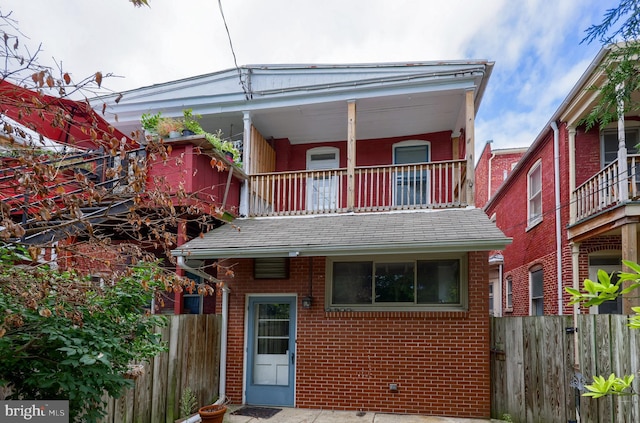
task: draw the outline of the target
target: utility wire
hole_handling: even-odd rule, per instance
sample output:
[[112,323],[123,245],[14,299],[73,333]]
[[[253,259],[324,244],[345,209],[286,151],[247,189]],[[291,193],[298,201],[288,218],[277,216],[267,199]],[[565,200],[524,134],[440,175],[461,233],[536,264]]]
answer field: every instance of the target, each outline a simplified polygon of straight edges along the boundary
[[[561,210],[567,208],[573,203],[577,203],[582,200],[575,198],[573,201],[571,200],[565,202],[561,202],[557,207],[550,208],[550,209],[541,213],[542,218],[543,216],[555,214],[557,209]],[[628,181],[634,174],[631,170],[627,170],[627,177],[623,174],[617,175],[615,179],[611,180],[608,185],[602,187],[601,190],[606,189],[613,186],[615,187],[619,182],[623,180]],[[507,227],[503,227],[497,226],[503,231],[508,231],[517,229],[521,227],[527,227],[529,223],[528,218],[525,217],[525,219],[511,225]],[[497,207],[494,208],[494,213],[497,213]],[[637,184],[640,184],[640,179],[638,179]],[[502,210],[503,214],[506,211]],[[635,175],[639,175],[636,172]],[[480,208],[484,210],[484,207]]]
[[234,62],[235,67],[237,71],[241,86],[245,95],[246,100],[249,100],[251,97],[244,80],[242,74],[240,67],[238,65],[235,51],[233,46],[231,37],[224,13],[221,0],[218,0],[218,3],[222,19],[225,27],[231,50]]

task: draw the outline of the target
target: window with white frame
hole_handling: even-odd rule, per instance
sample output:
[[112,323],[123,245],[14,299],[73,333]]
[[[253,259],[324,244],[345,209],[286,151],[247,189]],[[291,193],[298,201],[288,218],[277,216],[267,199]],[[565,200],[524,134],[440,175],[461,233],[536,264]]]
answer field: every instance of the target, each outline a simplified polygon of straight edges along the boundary
[[[603,131],[601,135],[602,149],[602,165],[603,167],[611,163],[617,159],[619,146],[618,133],[615,129]],[[627,154],[637,154],[638,152],[637,145],[639,141],[638,133],[638,129],[625,129],[625,145],[627,150]]]
[[540,266],[536,268],[531,270],[530,273],[530,281],[531,305],[530,314],[538,316],[544,315],[543,286],[543,270]]
[[511,277],[508,277],[506,283],[506,308],[510,310],[513,308],[513,282]]
[[530,227],[542,221],[542,176],[541,161],[538,161],[530,170],[528,173],[528,226]]
[[327,297],[329,307],[356,309],[369,308],[387,309],[415,307],[461,309],[466,307],[466,263],[462,255],[453,256],[404,258],[398,261],[385,258],[370,260],[344,259],[328,261],[328,270]]
[[489,286],[489,313],[490,315],[494,315],[494,287],[493,283],[490,283]]

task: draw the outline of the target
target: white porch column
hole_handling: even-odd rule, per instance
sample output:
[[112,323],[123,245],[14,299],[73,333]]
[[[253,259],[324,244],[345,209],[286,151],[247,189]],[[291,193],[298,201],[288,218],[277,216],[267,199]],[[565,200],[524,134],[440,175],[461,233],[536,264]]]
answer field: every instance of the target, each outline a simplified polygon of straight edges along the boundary
[[618,200],[621,202],[626,202],[629,200],[628,173],[627,154],[625,135],[624,103],[620,91],[623,87],[622,84],[617,85],[618,94],[617,103],[618,125],[618,185],[619,191]]
[[467,163],[466,164],[466,183],[467,205],[475,205],[474,191],[475,177],[474,167],[475,131],[475,116],[474,95],[475,91],[472,89],[468,89],[465,94],[466,106],[465,115],[466,121],[465,132],[466,144],[465,151]]
[[575,194],[576,186],[576,167],[575,148],[576,128],[570,125],[568,128],[569,156],[569,178],[570,218],[570,224],[576,223],[577,218],[577,206]]
[[[246,111],[243,114],[243,152],[242,156],[243,164],[243,169],[246,174],[250,175],[251,164],[250,162],[251,158],[251,129],[252,125],[250,112]],[[239,211],[242,216],[249,216],[250,183],[248,179],[243,182],[241,190],[240,206]]]
[[354,211],[355,207],[355,176],[356,154],[356,101],[351,99],[348,103],[348,119],[347,142],[347,211]]

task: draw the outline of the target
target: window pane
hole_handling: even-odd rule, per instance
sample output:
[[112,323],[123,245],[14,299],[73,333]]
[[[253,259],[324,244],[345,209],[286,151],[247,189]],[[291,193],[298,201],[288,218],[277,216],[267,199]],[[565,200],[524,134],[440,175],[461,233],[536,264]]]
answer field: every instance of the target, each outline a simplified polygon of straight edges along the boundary
[[540,269],[532,272],[531,273],[532,298],[538,298],[543,297],[543,271],[544,270]]
[[530,219],[528,220],[533,220],[541,216],[542,212],[542,209],[541,194],[538,194],[530,200]]
[[428,144],[423,145],[396,147],[395,150],[395,164],[401,164],[420,163],[428,161]]
[[333,265],[333,277],[332,304],[372,304],[372,262],[335,262]]
[[289,314],[290,304],[259,304],[259,310],[258,319],[289,319]]
[[529,180],[529,185],[530,189],[529,194],[530,198],[537,194],[541,189],[541,166],[539,165],[530,173]]
[[408,262],[406,263],[377,263],[375,269],[375,302],[409,302],[414,303],[414,262]]
[[459,260],[440,260],[438,261],[418,261],[418,281],[417,286],[418,294],[418,303],[429,303],[460,304],[460,283]]
[[289,320],[259,320],[258,336],[289,336]]
[[286,354],[288,350],[288,346],[289,342],[288,338],[283,339],[258,338],[258,354]]

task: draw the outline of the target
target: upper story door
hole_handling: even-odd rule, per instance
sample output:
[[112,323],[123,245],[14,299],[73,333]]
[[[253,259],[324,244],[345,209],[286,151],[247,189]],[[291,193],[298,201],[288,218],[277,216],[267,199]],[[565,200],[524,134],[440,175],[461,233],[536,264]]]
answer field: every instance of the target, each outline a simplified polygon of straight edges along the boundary
[[[427,170],[420,166],[405,166],[396,172],[395,196],[395,206],[413,206],[423,204],[428,204],[430,200],[429,177]],[[429,142],[423,141],[404,141],[394,145],[394,164],[399,165],[409,165],[419,163],[430,162],[430,146]]]
[[307,155],[307,170],[315,170],[320,172],[314,172],[307,178],[306,209],[318,211],[321,210],[335,210],[337,207],[338,191],[338,182],[336,174],[327,170],[338,169],[339,165],[339,152],[338,148],[332,147],[319,147],[308,150]]

